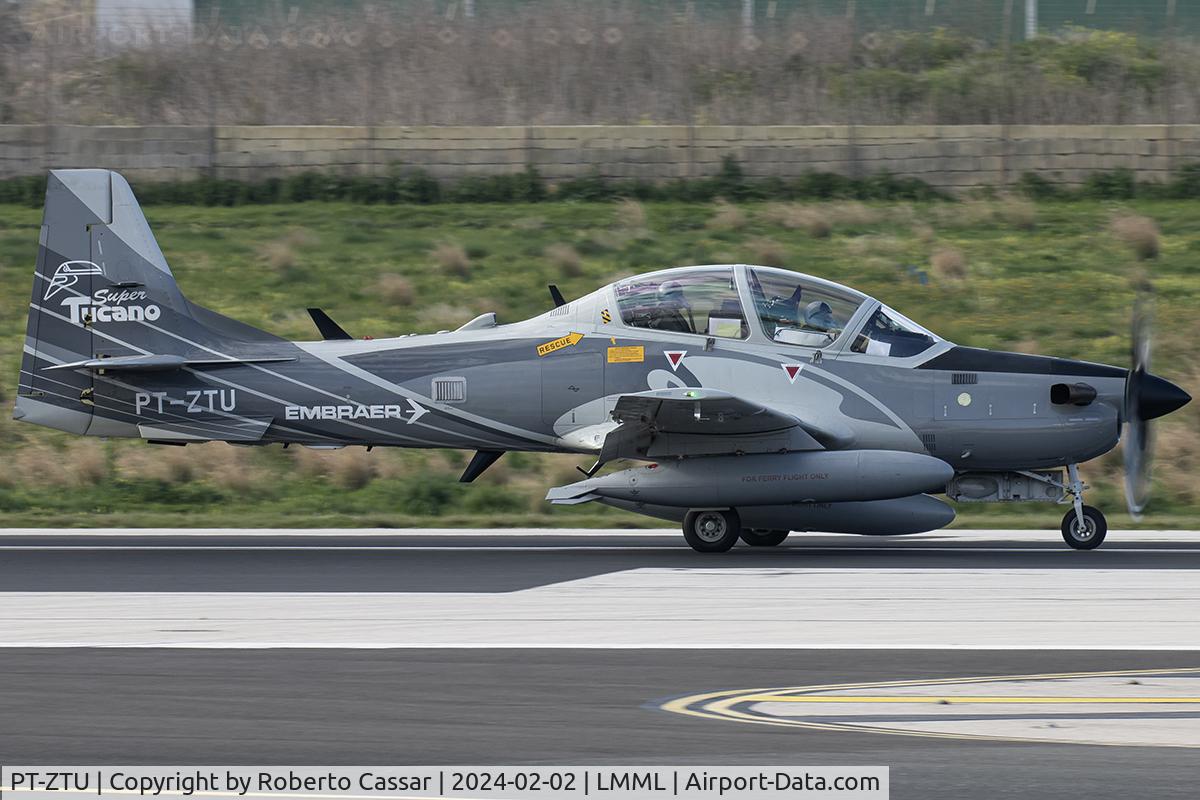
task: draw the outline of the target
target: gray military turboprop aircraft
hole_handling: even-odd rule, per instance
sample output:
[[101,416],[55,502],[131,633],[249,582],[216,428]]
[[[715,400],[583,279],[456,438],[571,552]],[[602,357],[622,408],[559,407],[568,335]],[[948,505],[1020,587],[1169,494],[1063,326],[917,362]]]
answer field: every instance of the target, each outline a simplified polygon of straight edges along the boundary
[[[169,446],[216,440],[248,445],[435,447],[478,450],[460,480],[471,482],[508,450],[588,454],[596,459],[581,481],[548,492],[554,504],[597,502],[682,523],[686,542],[701,552],[727,551],[740,538],[750,545],[777,545],[793,530],[888,535],[936,530],[954,520],[953,507],[927,493],[942,493],[955,502],[1073,501],[1062,522],[1063,538],[1074,549],[1094,549],[1108,528],[1102,512],[1081,502],[1085,488],[1075,465],[1114,449],[1125,425],[1126,494],[1131,513],[1139,514],[1147,501],[1152,446],[1148,422],[1189,402],[1184,390],[1150,373],[1146,316],[1135,326],[1133,368],[961,347],[940,338],[886,305],[845,286],[791,271],[739,264],[673,268],[625,279],[569,303],[551,286],[555,307],[534,319],[501,326],[487,313],[450,332],[355,341],[319,309],[310,309],[323,341],[289,342],[191,303],[181,293],[126,180],[107,170],[60,170],[50,175],[14,418],[83,435],[138,438]],[[600,468],[620,458],[644,463],[601,476]]]

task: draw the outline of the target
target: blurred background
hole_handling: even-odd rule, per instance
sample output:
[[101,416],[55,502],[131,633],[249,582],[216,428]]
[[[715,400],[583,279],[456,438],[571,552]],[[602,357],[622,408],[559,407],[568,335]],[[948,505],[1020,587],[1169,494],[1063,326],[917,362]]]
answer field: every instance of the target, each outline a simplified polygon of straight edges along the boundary
[[517,125],[578,124],[801,124],[1162,123],[1195,121],[1199,6],[1165,0],[372,0],[0,0],[0,123],[155,124]]
[[[150,0],[0,0],[0,370],[0,402],[14,391],[46,169],[75,166],[119,168],[132,179],[168,259],[190,299],[289,337],[315,338],[304,307],[322,305],[353,334],[381,336],[452,328],[487,310],[510,322],[545,310],[548,281],[577,296],[620,276],[684,263],[763,262],[817,274],[867,290],[957,343],[1126,364],[1133,283],[1148,274],[1157,288],[1157,372],[1200,392],[1200,319],[1195,315],[1200,254],[1200,5],[1172,0]],[[546,487],[573,480],[576,458],[510,454],[475,486],[455,485],[463,453],[348,449],[334,453],[211,445],[170,448],[69,438],[14,423],[0,414],[0,511],[4,524],[426,525],[453,524],[625,525],[647,522],[606,509],[551,510],[542,500]],[[1156,499],[1143,526],[1200,525],[1200,417],[1194,404],[1162,425]],[[1035,504],[964,509],[959,524],[1052,526],[1059,511]],[[1120,512],[1120,457],[1116,452],[1083,469],[1107,513]]]

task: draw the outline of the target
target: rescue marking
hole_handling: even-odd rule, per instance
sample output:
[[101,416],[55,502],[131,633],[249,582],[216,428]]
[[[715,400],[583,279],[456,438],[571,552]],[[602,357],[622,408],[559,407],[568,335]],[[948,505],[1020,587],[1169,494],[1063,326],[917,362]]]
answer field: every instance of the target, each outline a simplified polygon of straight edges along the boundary
[[584,334],[573,332],[567,335],[545,343],[538,346],[536,351],[539,357],[543,357],[549,354],[565,348],[574,346],[584,339]]
[[677,370],[687,353],[686,349],[678,351],[664,351],[664,354],[668,361],[673,372],[677,371]]
[[601,311],[601,319],[604,324],[610,324],[612,319],[609,309],[606,308]]
[[781,364],[781,366],[787,375],[790,383],[794,384],[804,365],[795,363],[790,363],[788,364]]

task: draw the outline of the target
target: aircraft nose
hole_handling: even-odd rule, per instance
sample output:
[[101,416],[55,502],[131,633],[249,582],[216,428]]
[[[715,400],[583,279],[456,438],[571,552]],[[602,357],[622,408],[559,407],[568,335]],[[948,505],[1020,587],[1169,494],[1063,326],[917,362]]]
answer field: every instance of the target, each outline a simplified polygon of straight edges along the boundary
[[1191,400],[1191,396],[1179,386],[1163,378],[1148,373],[1143,375],[1138,383],[1138,396],[1137,400],[1138,414],[1143,420],[1149,420],[1169,414],[1185,405]]

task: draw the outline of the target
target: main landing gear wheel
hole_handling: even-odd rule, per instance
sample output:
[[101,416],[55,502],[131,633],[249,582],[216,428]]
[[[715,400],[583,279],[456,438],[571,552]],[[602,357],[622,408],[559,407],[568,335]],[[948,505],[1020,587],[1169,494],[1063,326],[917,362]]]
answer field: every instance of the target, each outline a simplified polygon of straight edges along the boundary
[[709,510],[689,511],[684,519],[683,530],[685,540],[696,552],[711,553],[725,552],[732,548],[737,541],[741,532],[740,520],[735,510]]
[[761,547],[776,546],[785,541],[789,534],[788,530],[743,529],[740,534],[740,538],[747,544],[751,546]]
[[1064,540],[1070,547],[1080,550],[1088,550],[1097,548],[1104,540],[1107,530],[1107,522],[1102,512],[1097,508],[1085,505],[1082,509],[1083,523],[1074,509],[1069,510],[1064,517],[1061,525],[1061,529]]

